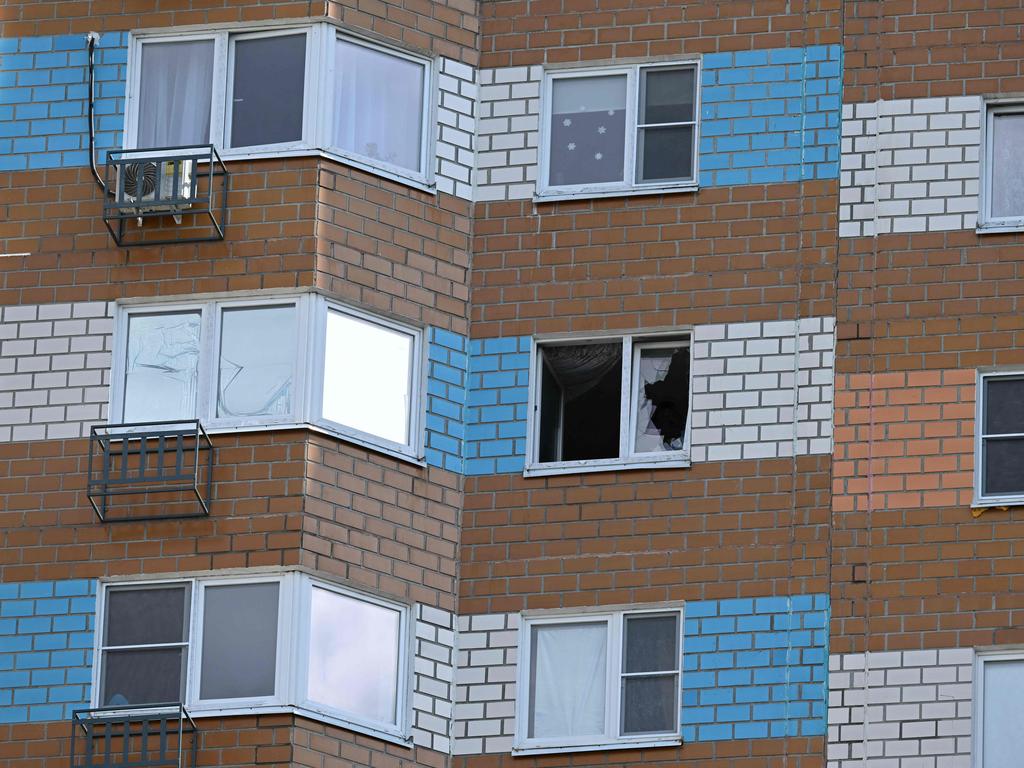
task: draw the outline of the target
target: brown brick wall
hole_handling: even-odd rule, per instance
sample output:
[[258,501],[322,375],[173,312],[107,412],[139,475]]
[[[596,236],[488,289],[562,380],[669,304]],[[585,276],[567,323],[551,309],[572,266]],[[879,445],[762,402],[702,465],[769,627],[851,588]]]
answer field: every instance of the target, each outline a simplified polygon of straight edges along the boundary
[[474,226],[472,292],[473,337],[486,337],[601,329],[786,319],[834,314],[834,297],[837,182],[824,181],[799,184],[756,185],[709,189],[690,194],[537,204],[527,201],[477,204]]
[[653,0],[628,0],[611,4],[590,0],[486,0],[481,3],[483,68],[620,58],[759,49],[840,43],[840,0],[798,0],[789,3],[772,0],[740,0],[724,2],[717,0]]
[[819,593],[827,590],[830,456],[810,456],[797,459],[703,463],[684,470],[631,471],[535,478],[507,475],[466,478],[466,496],[462,535],[459,614],[472,614],[555,607]]
[[1024,88],[1024,7],[1019,0],[927,0],[858,0],[843,3],[844,102],[850,103],[889,99],[1021,92]]
[[475,65],[478,59],[477,38],[479,23],[476,0],[182,0],[176,3],[165,0],[5,0],[0,15],[4,37],[76,34],[189,25],[331,17],[351,28],[373,33],[393,42]]

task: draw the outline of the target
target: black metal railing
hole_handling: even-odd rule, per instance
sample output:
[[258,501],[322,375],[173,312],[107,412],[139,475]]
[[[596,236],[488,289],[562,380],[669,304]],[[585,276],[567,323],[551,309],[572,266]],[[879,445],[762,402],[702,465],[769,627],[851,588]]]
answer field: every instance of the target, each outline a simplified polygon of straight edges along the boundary
[[[87,496],[97,516],[104,522],[153,520],[205,516],[209,515],[209,500],[212,494],[213,444],[199,420],[169,422],[145,422],[95,426],[91,429],[88,462]],[[113,498],[125,496],[152,496],[152,494],[182,494],[195,499],[196,511],[167,512],[165,506],[151,514],[146,509],[150,503],[136,505],[144,511],[115,516],[108,515]]]
[[111,707],[77,710],[72,713],[72,731],[70,747],[70,768],[193,768],[197,767],[199,732],[195,722],[181,703],[148,706],[127,711],[122,707]]
[[[187,146],[109,151],[107,155],[103,182],[108,194],[105,198],[103,213],[104,222],[117,246],[154,245],[224,240],[229,174],[214,145]],[[152,233],[142,229],[143,221],[150,218],[172,216],[177,224],[174,230],[165,225]],[[130,222],[136,222],[138,227],[129,227]]]

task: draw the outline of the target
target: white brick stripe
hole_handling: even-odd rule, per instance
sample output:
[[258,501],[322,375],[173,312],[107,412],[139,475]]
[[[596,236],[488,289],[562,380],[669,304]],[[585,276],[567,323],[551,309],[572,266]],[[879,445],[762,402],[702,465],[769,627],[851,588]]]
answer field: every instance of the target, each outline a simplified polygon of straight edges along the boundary
[[91,426],[106,420],[113,325],[113,305],[103,301],[3,307],[0,322],[0,442],[76,438],[87,436]]
[[971,768],[971,729],[973,649],[942,649],[935,650],[836,655],[830,656],[827,768],[953,768]]
[[458,656],[456,675],[456,695],[452,753],[456,755],[494,753],[507,753],[511,751],[514,732],[518,632],[519,614],[486,614],[459,617]]
[[453,710],[453,699],[455,679],[455,614],[419,604],[416,612],[412,735],[415,745],[448,754],[450,749],[450,729]]
[[542,71],[541,66],[480,69],[480,77],[476,190],[476,201],[491,201],[530,198],[534,194],[537,171],[539,136],[539,106]]
[[439,85],[436,185],[439,191],[468,200],[473,200],[473,175],[475,164],[476,102],[477,98],[476,71],[472,67],[443,57],[440,62]]

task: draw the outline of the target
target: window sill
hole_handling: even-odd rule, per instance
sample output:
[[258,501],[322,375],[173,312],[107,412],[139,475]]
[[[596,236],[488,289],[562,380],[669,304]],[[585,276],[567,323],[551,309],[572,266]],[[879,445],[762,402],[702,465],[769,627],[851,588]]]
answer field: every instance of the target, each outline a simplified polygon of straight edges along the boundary
[[535,477],[559,475],[631,470],[638,469],[689,468],[691,463],[688,455],[682,455],[657,459],[637,457],[628,459],[588,460],[569,462],[558,462],[529,464],[524,468],[523,477]]
[[687,184],[657,185],[611,190],[584,190],[566,191],[552,190],[538,191],[533,198],[534,203],[554,202],[572,200],[628,197],[698,192],[699,188],[697,182]]
[[662,739],[655,738],[642,741],[630,741],[610,742],[588,745],[558,746],[536,746],[522,745],[513,747],[513,755],[521,756],[602,751],[630,749],[644,749],[682,746],[682,738],[671,738],[667,737]]
[[972,510],[981,509],[987,509],[1005,507],[1020,507],[1024,506],[1024,495],[1017,495],[1019,496],[994,498],[985,498],[973,497],[971,504]]
[[1010,233],[1019,233],[1024,232],[1024,220],[1019,221],[980,223],[976,228],[976,234],[983,235],[987,234]]

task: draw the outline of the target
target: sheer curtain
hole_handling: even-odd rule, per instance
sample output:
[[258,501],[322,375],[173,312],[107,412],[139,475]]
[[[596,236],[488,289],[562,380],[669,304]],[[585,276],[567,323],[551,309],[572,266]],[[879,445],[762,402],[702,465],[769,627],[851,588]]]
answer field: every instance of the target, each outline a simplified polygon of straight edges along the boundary
[[423,99],[424,67],[420,64],[367,47],[338,39],[336,50],[336,76],[334,144],[340,149],[414,171],[421,171],[420,155],[424,108]]
[[214,43],[211,39],[190,41],[144,44],[142,50],[142,69],[140,82],[137,141],[138,148],[163,147],[209,143],[209,135],[214,54]]
[[607,663],[607,623],[561,624],[533,628],[530,721],[530,738],[578,737],[603,734],[605,730],[605,706]]

